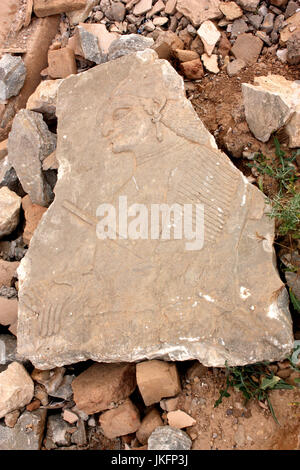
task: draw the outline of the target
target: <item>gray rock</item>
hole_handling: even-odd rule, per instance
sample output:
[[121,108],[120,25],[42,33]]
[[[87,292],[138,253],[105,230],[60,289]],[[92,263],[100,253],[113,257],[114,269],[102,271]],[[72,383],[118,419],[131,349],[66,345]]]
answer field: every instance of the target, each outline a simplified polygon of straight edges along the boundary
[[243,9],[244,10],[252,12],[256,11],[257,8],[260,0],[236,0],[236,4],[237,2]]
[[284,15],[285,19],[286,19],[290,17],[295,14],[297,10],[299,7],[299,2],[297,1],[290,0],[286,8]]
[[259,29],[260,26],[263,20],[263,16],[256,14],[249,14],[248,17],[249,22],[256,30]]
[[277,43],[279,38],[279,34],[277,32],[273,30],[270,34],[270,37],[272,44],[276,44]]
[[266,32],[262,31],[256,31],[256,36],[260,38],[266,45],[271,46],[271,42],[270,38],[267,34]]
[[300,278],[298,274],[294,272],[285,271],[285,277],[288,285],[292,290],[295,296],[300,300]]
[[45,441],[45,445],[47,449],[53,449],[59,446],[66,446],[70,445],[71,441],[70,426],[63,419],[60,415],[53,415],[49,416],[47,424],[47,432]]
[[6,369],[7,365],[15,361],[20,362],[25,362],[25,359],[18,354],[16,349],[17,345],[17,340],[15,336],[7,334],[0,334],[0,372]]
[[73,392],[71,385],[75,377],[74,375],[65,375],[61,383],[57,389],[51,393],[49,393],[52,397],[61,398],[66,400],[70,398],[72,396]]
[[153,432],[150,436],[148,440],[148,450],[191,450],[192,442],[189,436],[184,432],[178,429],[174,428],[170,426],[158,426]]
[[105,10],[105,14],[108,19],[112,21],[122,22],[124,20],[126,9],[125,11],[125,7],[121,2],[117,2],[113,1],[110,7]]
[[80,43],[83,55],[84,58],[93,62],[97,64],[100,64],[106,61],[106,55],[103,54],[100,49],[98,39],[95,35],[89,32],[84,28],[80,26],[77,27]]
[[228,63],[227,68],[227,73],[229,77],[231,77],[237,75],[242,69],[246,67],[246,63],[241,59],[236,59]]
[[299,108],[300,86],[296,81],[292,82],[279,75],[268,75],[254,78],[254,85],[242,83],[242,90],[246,119],[250,129],[257,139],[263,142],[267,142],[273,132],[284,126],[289,137],[289,146],[294,147],[300,146],[299,128],[300,112]]
[[246,33],[249,29],[247,23],[242,19],[237,19],[233,22],[231,32],[231,38],[234,38],[240,35],[241,34]]
[[277,33],[282,29],[284,22],[284,15],[282,14],[277,16],[274,22],[273,31],[277,32]]
[[32,412],[25,411],[19,418],[14,428],[11,428],[0,424],[0,450],[38,450],[41,448],[41,444],[44,432],[47,410],[43,409],[39,409]]
[[0,102],[6,102],[7,99],[18,94],[23,86],[25,80],[26,74],[26,68],[21,57],[17,56],[13,56],[9,54],[5,54],[0,61]]
[[46,207],[52,199],[52,192],[42,173],[42,161],[56,149],[56,135],[50,132],[41,114],[28,110],[23,109],[15,116],[9,136],[8,141],[8,158],[16,172],[24,190],[28,193],[32,202]]
[[6,157],[1,161],[0,162],[0,188],[4,186],[6,186],[12,191],[16,193],[21,197],[25,196],[25,193],[14,169],[9,161],[8,157]]
[[124,35],[112,42],[109,48],[108,55],[108,60],[113,60],[118,58],[138,51],[142,51],[147,48],[151,48],[155,41],[151,38],[149,38],[135,34],[131,34],[129,35]]
[[86,432],[85,425],[83,420],[78,420],[77,425],[77,430],[73,433],[72,434],[71,438],[71,442],[78,445],[78,446],[82,446],[86,445],[87,441],[87,437]]
[[258,13],[264,17],[268,14],[269,11],[268,10],[267,6],[264,4],[263,4],[259,7],[258,12]]
[[287,61],[289,64],[296,65],[300,64],[300,31],[297,31],[288,39],[287,44]]
[[274,21],[275,15],[272,13],[268,13],[264,18],[264,20],[261,26],[261,30],[267,33],[270,33],[272,30],[274,25]]

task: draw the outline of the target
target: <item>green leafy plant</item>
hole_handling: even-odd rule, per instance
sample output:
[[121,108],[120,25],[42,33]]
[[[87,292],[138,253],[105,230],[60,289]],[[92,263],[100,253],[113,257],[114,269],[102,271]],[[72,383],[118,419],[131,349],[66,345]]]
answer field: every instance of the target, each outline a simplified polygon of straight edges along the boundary
[[263,362],[250,365],[234,367],[229,367],[226,362],[226,384],[225,388],[220,390],[220,397],[215,401],[214,407],[218,406],[222,403],[223,399],[230,396],[229,389],[231,388],[242,393],[245,399],[245,404],[252,399],[256,399],[262,402],[266,401],[270,411],[276,423],[279,424],[274,412],[269,395],[270,390],[281,389],[293,389],[293,386],[288,384],[278,376],[276,376],[272,370],[268,368],[268,362]]
[[[278,139],[274,136],[275,155],[277,156],[273,158],[267,158],[263,153],[257,153],[253,163],[249,164],[250,167],[255,168],[260,175],[267,175],[275,180],[278,186],[278,193],[273,197],[268,197],[267,202],[272,206],[268,215],[272,218],[276,219],[278,223],[277,235],[282,236],[289,234],[294,238],[300,238],[300,194],[296,187],[298,179],[297,171],[294,162],[297,157],[300,153],[300,149],[293,152],[291,156],[287,156],[285,152],[281,148]],[[262,178],[258,178],[259,189],[264,190]]]
[[253,167],[261,174],[270,176],[279,183],[278,195],[282,196],[285,191],[294,193],[295,189],[294,186],[297,179],[296,169],[293,163],[298,155],[300,154],[300,150],[295,151],[290,157],[287,157],[285,152],[281,148],[278,139],[274,137],[275,152],[276,158],[268,158],[262,153],[257,153],[253,163],[248,164],[249,167]]
[[291,301],[294,308],[299,314],[300,312],[300,300],[296,297],[291,288],[289,288],[289,292]]
[[286,199],[278,194],[268,202],[272,205],[269,217],[277,219],[279,224],[278,230],[278,234],[283,236],[289,233],[291,234],[293,238],[300,238],[299,225],[300,227],[300,193],[296,193],[291,197]]

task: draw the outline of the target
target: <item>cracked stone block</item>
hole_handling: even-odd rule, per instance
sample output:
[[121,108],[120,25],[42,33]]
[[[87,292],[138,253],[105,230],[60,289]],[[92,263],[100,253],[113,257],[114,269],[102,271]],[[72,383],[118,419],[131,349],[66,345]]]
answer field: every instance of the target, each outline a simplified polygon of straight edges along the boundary
[[[41,370],[89,359],[102,363],[138,362],[148,360],[182,361],[196,359],[206,366],[242,365],[256,362],[281,360],[289,354],[294,344],[288,295],[276,269],[273,245],[275,223],[267,214],[269,207],[262,192],[250,183],[221,151],[185,96],[183,80],[167,61],[159,59],[153,50],[148,49],[94,67],[86,72],[66,78],[59,88],[57,101],[58,139],[56,154],[59,165],[54,201],[42,218],[18,269],[19,287],[18,351]],[[197,223],[192,232],[192,217],[184,217],[186,228],[168,211],[174,203],[178,217],[185,203],[191,216],[193,210]],[[165,214],[163,222],[154,215],[157,209]]]

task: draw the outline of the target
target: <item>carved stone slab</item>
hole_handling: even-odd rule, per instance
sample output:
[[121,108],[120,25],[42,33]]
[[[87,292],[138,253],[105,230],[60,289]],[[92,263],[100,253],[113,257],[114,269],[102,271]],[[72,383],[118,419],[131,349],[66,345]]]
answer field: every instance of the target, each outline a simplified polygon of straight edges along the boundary
[[[184,94],[183,80],[167,61],[157,59],[155,51],[147,50],[98,66],[87,72],[69,78],[60,86],[57,105],[58,125],[57,158],[60,166],[54,201],[43,218],[31,241],[30,248],[19,268],[20,288],[18,335],[18,351],[40,368],[48,368],[91,358],[100,362],[126,362],[157,358],[169,360],[185,360],[195,358],[208,366],[238,365],[265,360],[279,360],[288,354],[293,345],[292,328],[286,291],[276,271],[273,247],[274,225],[267,215],[263,194],[248,182],[225,155],[217,150],[214,139],[204,127]],[[162,228],[151,238],[131,238],[123,226],[109,227],[115,235],[101,240],[95,231],[101,219],[96,209],[102,204],[110,204],[117,209],[126,196],[127,205],[139,204],[150,209],[152,204],[204,205],[204,245],[198,249],[187,249],[187,239],[164,238]],[[128,224],[132,223],[136,218],[128,216]]]

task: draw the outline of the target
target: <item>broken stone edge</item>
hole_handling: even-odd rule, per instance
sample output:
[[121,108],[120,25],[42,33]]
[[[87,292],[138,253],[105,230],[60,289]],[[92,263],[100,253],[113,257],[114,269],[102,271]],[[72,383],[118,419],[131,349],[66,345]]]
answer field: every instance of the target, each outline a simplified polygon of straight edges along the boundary
[[[159,359],[166,361],[176,361],[197,360],[205,366],[212,367],[239,366],[261,362],[267,360],[259,350],[255,355],[255,359],[251,356],[241,360],[241,351],[235,355],[219,344],[208,345],[204,342],[190,342],[188,349],[178,340],[178,344],[162,343],[145,349],[142,353],[138,348],[124,355],[117,354],[113,357],[110,353],[107,357],[102,354],[96,354],[88,351],[84,352],[70,349],[57,357],[43,357],[39,354],[29,354],[18,347],[18,353],[21,354],[33,363],[35,367],[43,370],[88,360],[105,363],[138,362],[145,360]],[[282,321],[285,325],[287,330],[287,343],[282,345],[274,338],[266,337],[266,342],[277,348],[272,357],[267,357],[269,362],[284,360],[291,353],[294,343],[291,316],[289,310],[289,297],[284,285],[274,293],[275,300],[268,306]],[[177,80],[181,81],[182,90],[184,94],[184,83],[183,78],[179,76],[169,62],[158,58],[157,53],[150,48],[134,54],[142,61],[147,61],[152,55],[152,60],[157,60],[164,63],[167,74],[175,73]],[[22,259],[17,271],[19,280],[20,290],[22,292],[22,284],[28,276],[30,269],[30,261],[27,255]],[[62,179],[64,174],[70,172],[69,163],[58,155],[59,165],[58,180]],[[275,224],[273,220],[273,231],[270,241],[272,245],[271,251],[274,268],[276,270],[276,263],[273,246]],[[214,149],[218,149],[214,138],[207,130],[207,143]],[[45,219],[43,216],[39,226],[34,234],[32,241],[38,237]],[[195,113],[200,126],[204,128],[203,123]],[[63,83],[74,79],[73,75],[63,81]],[[253,187],[244,177],[244,183]],[[19,302],[18,315],[20,319],[21,314]],[[125,57],[120,57],[116,61],[122,61]],[[106,64],[101,64],[96,67],[108,66]],[[18,336],[22,334],[18,326]],[[269,210],[265,206],[265,212]],[[24,311],[23,320],[26,316]],[[234,166],[230,160],[230,165]],[[191,107],[191,103],[187,100]]]

